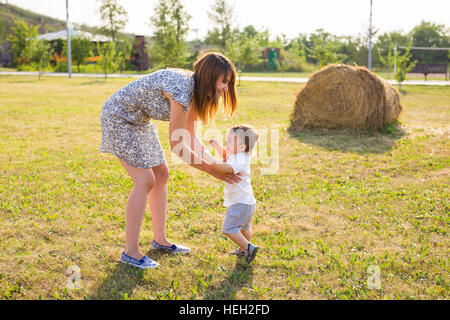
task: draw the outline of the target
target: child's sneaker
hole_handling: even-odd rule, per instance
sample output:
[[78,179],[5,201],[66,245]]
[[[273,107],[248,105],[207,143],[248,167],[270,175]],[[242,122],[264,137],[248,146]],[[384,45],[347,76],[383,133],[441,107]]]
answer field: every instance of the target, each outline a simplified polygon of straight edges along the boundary
[[229,253],[229,254],[239,256],[237,257],[245,256],[247,255],[247,251],[245,250],[241,250],[241,249],[239,246],[237,249]]
[[151,269],[159,267],[159,263],[146,256],[145,256],[140,260],[138,260],[129,256],[124,252],[123,251],[121,258],[121,262],[127,264],[128,264],[141,269]]
[[251,263],[255,257],[257,252],[259,249],[259,247],[255,246],[250,243],[248,245],[247,255],[246,260],[247,258],[247,263]]
[[173,253],[179,253],[186,254],[190,252],[191,250],[190,248],[183,246],[174,244],[171,246],[165,246],[158,244],[154,239],[152,243],[152,248],[159,250],[162,250],[167,251]]

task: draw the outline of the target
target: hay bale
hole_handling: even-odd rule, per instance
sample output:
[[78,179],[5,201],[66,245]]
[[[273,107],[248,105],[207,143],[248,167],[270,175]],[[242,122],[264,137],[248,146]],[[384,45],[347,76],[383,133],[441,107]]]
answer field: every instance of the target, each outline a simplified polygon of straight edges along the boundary
[[292,125],[294,130],[301,130],[308,127],[333,128],[346,128],[360,130],[369,130],[378,129],[384,124],[389,123],[398,118],[403,108],[400,103],[400,98],[396,89],[384,80],[365,68],[338,64],[328,66],[314,73],[303,89],[299,92],[292,117]]

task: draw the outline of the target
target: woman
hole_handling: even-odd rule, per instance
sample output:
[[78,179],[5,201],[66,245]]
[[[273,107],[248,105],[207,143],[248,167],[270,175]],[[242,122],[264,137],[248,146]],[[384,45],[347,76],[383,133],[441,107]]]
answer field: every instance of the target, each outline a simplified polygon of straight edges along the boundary
[[[241,181],[237,175],[224,173],[212,165],[215,161],[196,134],[194,123],[199,119],[206,122],[215,118],[217,111],[219,98],[223,97],[225,112],[231,117],[237,108],[237,100],[235,88],[236,72],[231,61],[219,53],[207,53],[194,64],[194,72],[186,70],[169,68],[157,71],[132,82],[119,90],[108,99],[101,110],[102,141],[99,152],[111,153],[116,156],[134,182],[134,186],[129,196],[126,208],[126,230],[124,250],[120,261],[142,269],[159,267],[159,264],[141,253],[139,249],[139,236],[148,197],[152,217],[154,236],[152,247],[175,253],[190,253],[189,248],[169,242],[166,236],[167,186],[169,171],[158,136],[151,122],[151,119],[169,121],[169,135],[171,150],[191,166],[228,183],[235,183]],[[185,139],[178,134],[180,130],[188,134],[189,139]],[[201,150],[200,155],[194,151],[194,145]]]

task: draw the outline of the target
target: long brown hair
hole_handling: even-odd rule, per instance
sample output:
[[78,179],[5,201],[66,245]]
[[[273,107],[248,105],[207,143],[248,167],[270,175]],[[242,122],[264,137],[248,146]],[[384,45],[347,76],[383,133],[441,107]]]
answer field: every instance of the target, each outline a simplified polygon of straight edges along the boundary
[[210,52],[201,57],[194,65],[194,80],[193,105],[198,116],[205,123],[215,118],[219,104],[219,100],[216,96],[216,83],[218,79],[222,74],[226,77],[229,71],[231,74],[230,82],[228,84],[228,90],[223,94],[224,111],[230,118],[236,110],[238,105],[235,87],[236,77],[236,71],[234,65],[230,60],[220,53]]

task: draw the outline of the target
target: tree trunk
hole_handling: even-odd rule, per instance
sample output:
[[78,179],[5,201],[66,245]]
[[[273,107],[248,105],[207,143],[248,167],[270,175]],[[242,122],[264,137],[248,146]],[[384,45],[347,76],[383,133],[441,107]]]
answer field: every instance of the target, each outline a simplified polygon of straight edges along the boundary
[[105,55],[104,73],[105,75],[105,82],[107,78],[107,59]]

